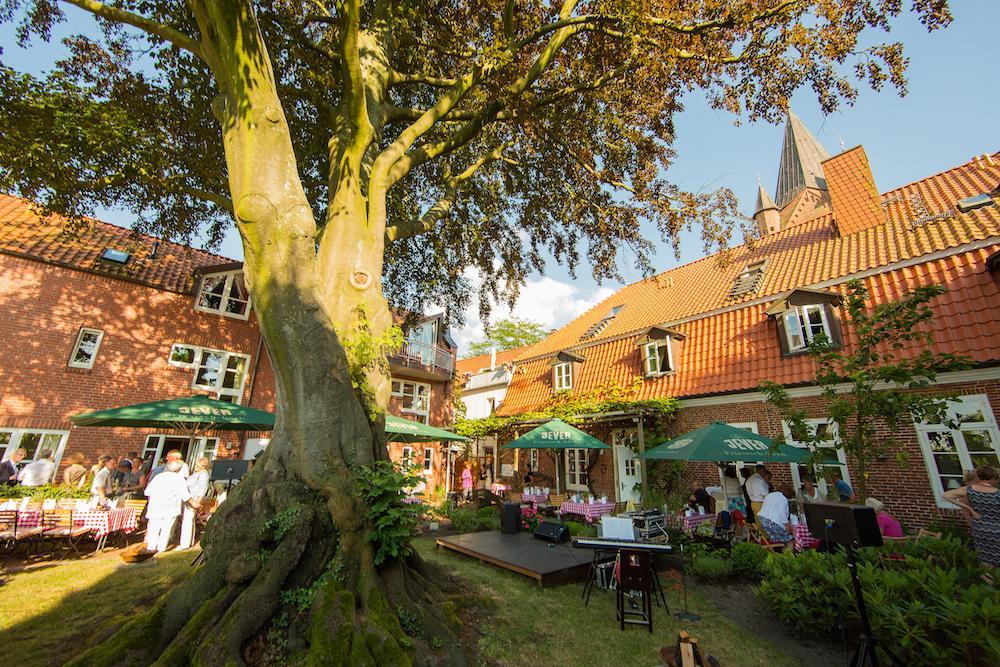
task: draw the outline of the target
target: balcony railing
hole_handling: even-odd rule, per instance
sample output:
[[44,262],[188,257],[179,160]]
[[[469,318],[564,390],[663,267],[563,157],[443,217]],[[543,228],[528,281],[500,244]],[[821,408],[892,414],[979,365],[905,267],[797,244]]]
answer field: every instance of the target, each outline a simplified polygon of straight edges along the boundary
[[390,357],[391,361],[408,367],[422,367],[446,374],[454,373],[455,366],[455,356],[452,352],[438,346],[415,342],[406,342],[400,351]]

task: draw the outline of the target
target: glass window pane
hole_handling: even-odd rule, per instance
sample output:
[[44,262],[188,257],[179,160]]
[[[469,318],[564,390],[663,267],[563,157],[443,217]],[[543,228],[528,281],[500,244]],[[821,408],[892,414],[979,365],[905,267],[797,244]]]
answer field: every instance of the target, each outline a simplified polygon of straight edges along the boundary
[[99,334],[92,331],[84,331],[80,334],[79,343],[74,353],[73,364],[86,365],[90,365],[96,352],[99,339]]
[[41,434],[37,433],[22,433],[18,446],[26,450],[25,460],[34,460],[37,455],[41,441]]
[[970,457],[972,462],[973,468],[977,468],[981,466],[991,466],[996,467],[1000,462],[1000,457],[995,453],[987,453],[971,454]]
[[948,454],[934,453],[934,460],[941,475],[955,475],[962,476],[963,469],[958,454]]
[[226,280],[226,275],[210,275],[203,278],[201,295],[199,301],[200,307],[218,311],[221,310],[223,294],[225,290]]
[[932,452],[957,452],[954,437],[950,431],[933,431],[928,433],[928,439]]
[[227,367],[222,386],[227,389],[240,389],[246,369],[247,359],[241,356],[229,356],[227,363]]
[[226,311],[230,313],[242,315],[246,313],[249,297],[245,285],[243,273],[233,275],[226,307]]
[[196,373],[195,385],[210,388],[215,388],[219,381],[219,374],[222,367],[223,359],[223,354],[209,351],[202,351],[201,357],[199,361],[199,366]]
[[966,446],[970,453],[975,452],[987,452],[994,451],[992,438],[990,432],[986,430],[963,430],[962,434],[965,440]]
[[789,349],[794,350],[800,349],[805,346],[802,336],[802,329],[798,314],[795,310],[790,310],[785,313],[784,317],[787,340]]
[[964,484],[963,478],[960,476],[955,476],[941,475],[940,478],[943,490],[947,491],[959,488]]
[[984,422],[985,420],[981,403],[973,400],[965,400],[965,401],[950,403],[955,413],[957,421],[961,423],[976,422]]
[[175,345],[171,348],[170,359],[171,363],[189,365],[194,363],[196,354],[194,347]]

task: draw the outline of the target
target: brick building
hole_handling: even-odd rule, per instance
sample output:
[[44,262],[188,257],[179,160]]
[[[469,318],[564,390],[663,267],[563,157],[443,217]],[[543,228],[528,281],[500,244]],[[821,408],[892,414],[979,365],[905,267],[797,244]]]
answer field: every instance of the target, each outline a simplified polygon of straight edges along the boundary
[[[795,401],[814,417],[813,427],[835,440],[816,388],[808,384],[815,370],[806,346],[820,330],[849,350],[855,334],[841,323],[840,298],[849,279],[860,279],[868,286],[873,304],[896,300],[918,285],[941,284],[950,290],[932,302],[937,350],[971,356],[974,369],[945,375],[929,391],[963,396],[953,407],[961,429],[918,423],[897,434],[908,464],[900,466],[893,451],[870,471],[868,492],[886,503],[889,511],[914,527],[958,516],[940,494],[960,481],[962,469],[1000,461],[1000,437],[995,416],[1000,413],[1000,250],[1000,154],[978,156],[970,162],[885,193],[878,193],[865,151],[860,146],[831,157],[791,112],[785,130],[778,181],[774,199],[760,186],[754,217],[762,235],[755,245],[732,248],[726,264],[710,256],[626,286],[519,357],[500,414],[513,415],[537,409],[557,391],[585,391],[610,384],[625,386],[642,377],[638,398],[670,396],[680,399],[681,411],[670,424],[656,424],[643,417],[642,427],[676,435],[719,420],[772,436],[789,435],[785,425],[756,389],[764,378],[789,386]],[[596,425],[594,433],[617,447],[588,461],[584,452],[567,452],[565,485],[625,499],[633,497],[644,466],[633,458],[640,418],[625,414]],[[718,471],[713,464],[689,464],[685,476],[717,484]],[[850,482],[854,472],[841,451],[831,448],[828,465]],[[798,484],[803,470],[788,466],[771,466],[779,480]],[[543,454],[539,466],[552,473],[551,461]]]
[[[59,217],[39,218],[29,201],[0,194],[0,458],[18,446],[27,449],[29,461],[40,449],[53,448],[59,464],[68,452],[83,451],[92,462],[100,455],[138,451],[158,457],[171,448],[183,449],[189,461],[203,454],[223,458],[253,456],[267,444],[267,433],[210,433],[189,452],[187,438],[148,429],[74,428],[68,419],[72,414],[200,393],[270,411],[274,409],[274,378],[238,263],[217,255],[143,235],[92,219],[77,228]],[[392,411],[404,417],[439,425],[449,422],[449,383],[454,367],[454,349],[439,317],[429,317],[410,326],[407,345],[392,361],[393,385]],[[439,456],[432,454],[427,470],[433,484],[440,473]]]

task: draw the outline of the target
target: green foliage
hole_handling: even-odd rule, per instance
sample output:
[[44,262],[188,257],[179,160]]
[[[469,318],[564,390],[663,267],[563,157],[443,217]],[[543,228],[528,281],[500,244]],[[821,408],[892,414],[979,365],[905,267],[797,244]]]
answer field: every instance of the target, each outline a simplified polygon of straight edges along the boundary
[[256,553],[244,553],[244,558],[249,561],[255,561],[260,563],[264,563],[269,559],[273,552],[273,550],[261,547]]
[[721,579],[729,577],[733,574],[733,565],[730,560],[714,555],[700,555],[693,559],[690,567],[691,573],[697,576],[708,579]]
[[491,416],[478,419],[459,419],[455,425],[455,432],[466,437],[477,438],[509,431],[514,425],[527,420],[557,418],[571,424],[581,424],[579,415],[598,414],[607,412],[644,410],[668,418],[673,416],[679,408],[678,400],[670,397],[647,399],[637,399],[644,380],[638,376],[630,386],[607,385],[585,392],[560,392],[554,395],[541,410],[503,417]]
[[[811,342],[809,352],[816,362],[817,371],[813,383],[822,390],[829,422],[837,426],[838,440],[832,444],[845,450],[858,469],[857,482],[860,497],[867,497],[867,470],[877,457],[883,456],[897,444],[893,435],[908,422],[946,423],[949,396],[934,396],[912,391],[932,386],[940,373],[968,368],[972,362],[966,357],[932,351],[933,338],[931,301],[946,291],[944,287],[933,285],[917,287],[897,301],[879,304],[869,309],[869,292],[860,280],[848,282],[843,308],[847,315],[845,324],[853,331],[854,339],[848,351],[821,335]],[[808,444],[815,454],[810,464],[819,462],[818,448],[821,442],[806,421],[806,412],[794,406],[786,388],[765,380],[760,387],[786,420],[795,441]],[[919,354],[901,354],[915,347],[920,349]],[[846,382],[848,391],[841,390]]]
[[91,495],[89,490],[59,485],[45,485],[33,487],[18,486],[0,486],[0,499],[17,499],[28,498],[33,501],[40,501],[54,499],[88,499]]
[[495,507],[489,506],[477,509],[469,508],[451,508],[448,515],[455,530],[460,533],[499,529],[499,513]]
[[422,616],[421,610],[417,607],[411,608],[401,607],[396,610],[400,625],[404,632],[411,637],[419,638],[423,635],[421,626]]
[[387,356],[399,350],[405,341],[401,327],[393,325],[376,337],[373,333],[367,314],[363,306],[358,305],[354,310],[355,317],[353,330],[341,338],[353,387],[369,410],[369,418],[375,420],[378,416],[377,403],[374,395],[368,384],[367,375],[371,370],[380,369],[388,373]]
[[477,519],[482,530],[498,530],[500,527],[500,518],[498,508],[489,506],[480,508],[477,512]]
[[374,562],[377,567],[391,559],[405,556],[412,552],[411,541],[416,532],[422,508],[419,504],[406,502],[404,489],[416,486],[421,480],[418,476],[388,461],[377,461],[371,466],[357,467],[359,489],[369,508],[367,516],[372,528],[367,538],[377,546]]
[[467,357],[471,357],[489,353],[494,348],[499,351],[503,351],[537,343],[548,335],[546,329],[539,323],[533,321],[516,318],[498,320],[488,327],[486,340],[470,344],[468,350]]
[[577,521],[565,521],[564,523],[569,529],[571,536],[578,537],[597,537],[597,529],[596,525]]
[[285,534],[293,528],[296,524],[302,511],[301,506],[293,505],[271,518],[261,527],[260,534],[262,538],[267,538],[276,543],[281,541]]
[[[912,543],[887,545],[878,549],[859,549],[859,573],[874,632],[906,664],[984,665],[1000,663],[1000,643],[995,639],[1000,631],[1000,589],[983,581],[982,576],[987,570],[976,563],[974,554],[960,541],[952,539],[925,539]],[[823,554],[807,551],[801,554],[774,554],[767,557],[765,577],[756,591],[776,616],[797,630],[806,633],[826,633],[844,623],[855,624],[859,621],[853,599],[850,577],[844,554]],[[895,560],[884,560],[892,553]]]
[[315,579],[308,587],[299,587],[282,591],[281,596],[282,603],[293,606],[301,613],[306,612],[312,605],[318,593],[332,580],[342,581],[344,564],[342,554],[338,548],[335,557],[331,559],[320,576]]
[[757,581],[765,575],[768,552],[760,545],[748,542],[739,542],[732,549],[730,555],[734,574],[742,578]]

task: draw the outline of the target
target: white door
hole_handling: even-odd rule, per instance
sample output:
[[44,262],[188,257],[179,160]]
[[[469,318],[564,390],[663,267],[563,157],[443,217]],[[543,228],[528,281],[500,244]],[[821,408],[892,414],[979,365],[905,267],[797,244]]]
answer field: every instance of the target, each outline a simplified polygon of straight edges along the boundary
[[566,489],[572,491],[588,491],[588,481],[587,461],[588,457],[586,449],[565,449],[566,471]]
[[634,452],[630,446],[614,446],[614,454],[617,467],[618,479],[617,502],[623,502],[633,501],[638,503],[641,499],[641,468]]

